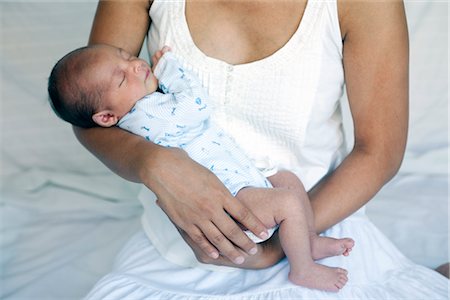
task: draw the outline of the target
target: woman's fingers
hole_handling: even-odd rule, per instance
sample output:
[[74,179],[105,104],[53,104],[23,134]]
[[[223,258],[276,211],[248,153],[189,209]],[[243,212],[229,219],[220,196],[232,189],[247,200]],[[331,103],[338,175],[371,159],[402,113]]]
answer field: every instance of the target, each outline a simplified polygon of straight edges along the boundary
[[[238,222],[257,236],[264,240],[268,238],[268,231],[260,220],[246,207],[240,202],[234,198],[230,201],[224,202],[224,207],[228,214],[234,218]],[[239,242],[241,235],[234,228],[228,227],[230,231],[229,232],[228,238],[235,243],[238,242],[237,244],[245,250],[248,249],[246,246]],[[244,233],[240,229],[240,233]],[[226,226],[224,223],[222,226]],[[230,224],[227,226],[231,226]]]
[[[213,220],[214,225],[219,229],[221,234],[220,238],[224,238],[224,242],[217,237],[215,237],[216,243],[212,241],[214,245],[220,249],[222,255],[229,258],[237,264],[240,264],[236,260],[236,255],[241,251],[236,251],[236,246],[246,253],[252,255],[256,254],[257,250],[256,244],[244,233],[241,227],[237,225],[236,221],[229,217],[229,215],[223,212],[217,215]],[[241,209],[247,209],[243,205]],[[238,201],[236,198],[231,201]],[[232,248],[228,247],[231,243]],[[265,230],[264,226],[261,230]]]
[[219,258],[219,253],[217,249],[213,246],[205,236],[201,230],[196,226],[192,226],[189,232],[184,231],[177,227],[180,232],[182,236],[189,245],[194,251],[199,261],[204,262],[206,258],[200,257],[199,250],[201,250],[205,254],[211,259],[215,259]]
[[220,255],[228,259],[235,264],[239,265],[243,263],[245,259],[240,249],[249,254],[252,255],[256,254],[257,248],[254,242],[250,240],[242,230],[223,210],[221,210],[222,214],[219,218],[217,215],[214,222],[209,219],[200,219],[197,215],[195,226],[190,226],[190,228],[184,230],[195,244],[197,244],[200,249],[211,258],[217,259]]
[[[249,238],[237,224],[225,211],[231,214],[234,214],[234,218],[239,222],[248,228],[253,228],[253,232],[262,239],[266,239],[268,235],[267,231],[263,224],[254,216],[252,212],[236,199],[230,195],[228,199],[224,199],[221,207],[217,207],[218,201],[216,201],[216,208],[209,209],[205,209],[204,216],[212,211],[214,215],[205,222],[197,222],[196,225],[203,234],[214,247],[219,250],[221,256],[224,256],[237,265],[243,264],[245,258],[242,254],[241,250],[250,255],[256,254],[257,250],[256,244]],[[207,249],[203,240],[197,237],[197,241],[193,238],[194,241],[203,243],[201,249]],[[232,204],[224,205],[228,202],[233,202]]]
[[[219,257],[219,252],[209,241],[204,234],[204,230],[196,225],[196,222],[202,221],[206,223],[209,221],[199,214],[199,210],[192,209],[192,207],[182,202],[178,202],[174,199],[170,201],[166,198],[165,200],[158,198],[157,204],[167,215],[185,240],[194,251],[193,244],[211,258],[215,259]],[[177,205],[172,206],[173,202]],[[196,253],[197,258],[200,256]]]
[[[211,223],[210,222],[210,226],[204,226],[203,232],[208,240],[219,250],[221,255],[227,258],[234,263],[238,265],[242,264],[245,259],[241,252],[238,249],[219,229],[215,224]],[[256,245],[244,235],[243,237],[249,241],[243,241],[247,243],[245,244],[250,244],[250,249],[254,247],[256,251]],[[239,230],[242,234],[242,230],[236,226],[238,231]]]
[[191,239],[187,233],[180,229],[179,230],[180,234],[187,243],[192,249],[198,261],[205,264],[212,264],[222,266],[235,266],[236,268],[236,265],[228,259],[223,256],[211,257],[211,255],[206,255],[205,252],[208,252],[203,249],[195,242]]
[[234,263],[227,258],[221,255],[217,258],[212,258],[206,254],[183,230],[179,229],[180,233],[184,239],[192,249],[196,257],[201,263],[222,266],[226,266],[239,267],[249,269],[263,269],[271,266],[277,263],[280,259],[284,257],[284,254],[281,247],[278,236],[278,232],[275,232],[271,239],[257,245],[259,249],[256,255],[249,256],[242,252],[241,253],[245,258],[245,263],[238,265]]
[[[185,240],[190,245],[199,261],[205,263],[210,263],[212,258],[214,260],[219,258],[219,256],[227,258],[231,262],[237,265],[239,265],[243,263],[245,259],[243,254],[219,231],[215,225],[210,222],[208,222],[202,226],[203,230],[196,226],[191,227],[189,230],[178,229]],[[209,257],[207,259],[198,251],[200,250]],[[220,254],[216,247],[221,249]]]

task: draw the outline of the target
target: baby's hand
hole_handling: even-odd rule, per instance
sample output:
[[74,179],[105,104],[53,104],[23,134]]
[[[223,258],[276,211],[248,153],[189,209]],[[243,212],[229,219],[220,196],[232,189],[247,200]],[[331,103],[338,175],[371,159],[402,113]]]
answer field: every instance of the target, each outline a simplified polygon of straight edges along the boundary
[[155,68],[160,59],[163,55],[165,53],[171,51],[171,48],[168,46],[164,46],[162,49],[155,52],[151,59],[152,61],[152,70],[153,72]]

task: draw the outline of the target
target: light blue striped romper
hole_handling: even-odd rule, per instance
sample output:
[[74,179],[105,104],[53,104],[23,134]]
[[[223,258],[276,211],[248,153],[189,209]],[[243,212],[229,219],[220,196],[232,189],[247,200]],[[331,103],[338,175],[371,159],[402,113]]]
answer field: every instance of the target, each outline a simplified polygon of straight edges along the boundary
[[216,175],[234,196],[244,187],[272,187],[270,183],[229,136],[210,119],[212,109],[209,104],[209,97],[196,76],[183,68],[172,53],[167,52],[160,59],[154,72],[159,81],[159,88],[162,92],[157,91],[146,96],[137,102],[130,112],[121,119],[118,124],[121,128],[143,137],[159,145],[170,147],[178,147],[184,149],[192,159],[209,169]]

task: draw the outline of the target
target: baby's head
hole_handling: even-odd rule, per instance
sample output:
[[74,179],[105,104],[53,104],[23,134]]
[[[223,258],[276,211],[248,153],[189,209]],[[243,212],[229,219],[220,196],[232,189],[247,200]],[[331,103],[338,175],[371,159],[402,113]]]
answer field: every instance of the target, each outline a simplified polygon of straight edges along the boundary
[[48,91],[52,108],[59,117],[73,125],[86,128],[98,126],[107,127],[115,125],[121,117],[128,113],[137,101],[145,96],[157,90],[158,82],[147,62],[131,55],[124,50],[106,45],[96,45],[77,49],[69,53],[57,62],[51,72],[48,83]]

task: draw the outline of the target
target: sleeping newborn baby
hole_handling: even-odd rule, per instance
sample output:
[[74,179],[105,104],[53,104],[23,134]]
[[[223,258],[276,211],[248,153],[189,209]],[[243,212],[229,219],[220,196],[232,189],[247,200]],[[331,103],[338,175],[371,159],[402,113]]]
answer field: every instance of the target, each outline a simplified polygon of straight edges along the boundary
[[[178,147],[186,151],[191,158],[215,174],[238,201],[242,201],[263,223],[269,229],[269,234],[263,233],[259,237],[246,230],[247,235],[257,243],[268,239],[278,228],[281,245],[290,263],[289,279],[294,283],[306,287],[336,292],[347,283],[347,270],[329,267],[316,263],[315,260],[336,255],[348,256],[355,242],[349,238],[337,239],[319,236],[315,233],[313,215],[307,194],[300,180],[291,172],[281,171],[272,176],[281,175],[286,179],[283,184],[273,187],[270,181],[272,177],[266,178],[232,139],[210,119],[212,110],[207,93],[196,76],[184,69],[167,46],[156,52],[152,57],[153,68],[145,61],[133,56],[121,49],[105,45],[95,45],[74,50],[65,56],[54,66],[49,79],[48,90],[52,108],[60,118],[77,126],[87,128],[97,126],[107,127],[116,126],[143,137],[156,144],[166,147]],[[240,257],[233,262],[238,265],[243,263],[244,258]]]

